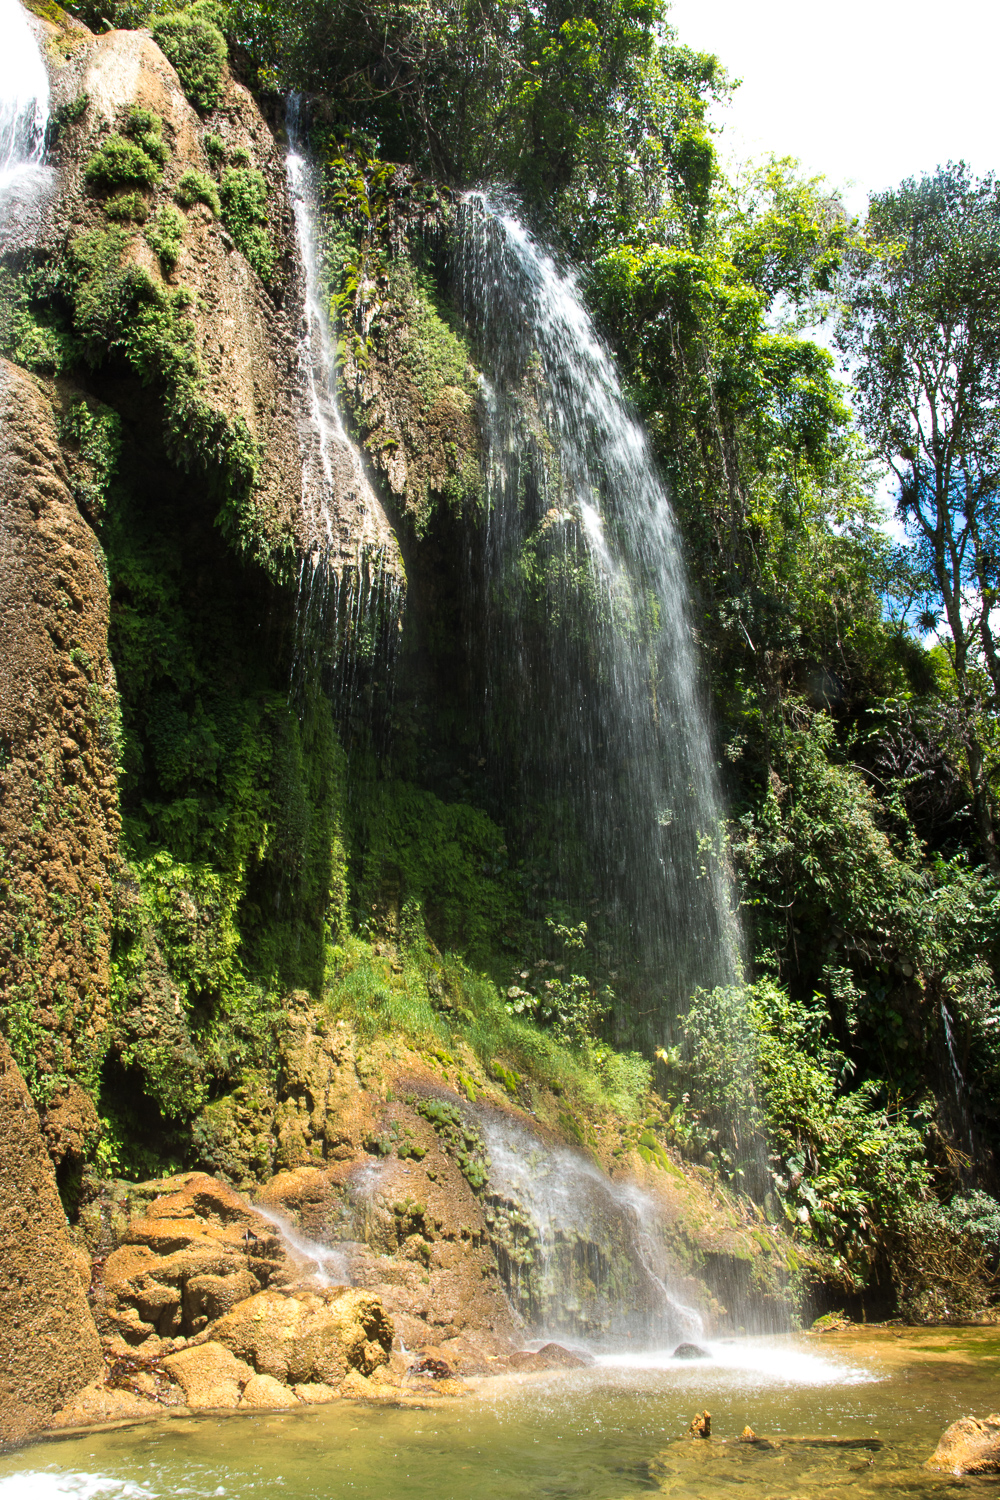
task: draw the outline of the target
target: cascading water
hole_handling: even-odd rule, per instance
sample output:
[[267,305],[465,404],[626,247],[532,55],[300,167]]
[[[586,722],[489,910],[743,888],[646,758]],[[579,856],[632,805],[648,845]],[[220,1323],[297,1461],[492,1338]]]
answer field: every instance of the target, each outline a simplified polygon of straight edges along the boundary
[[49,80],[39,46],[26,15],[17,0],[0,0],[0,166],[0,206],[4,203],[14,185],[38,173],[43,161],[49,112]]
[[688,585],[669,497],[657,475],[644,431],[626,406],[613,361],[596,334],[572,275],[560,270],[513,215],[480,193],[465,199],[457,279],[462,306],[488,373],[483,386],[488,485],[482,589],[491,742],[505,762],[501,773],[526,810],[525,834],[543,838],[555,852],[560,892],[591,899],[619,934],[617,959],[638,968],[646,1040],[663,1040],[664,1020],[700,986],[732,982],[739,973],[740,939],[725,862],[712,744],[699,686],[687,605]]
[[614,1183],[578,1153],[564,1148],[550,1148],[510,1119],[493,1117],[481,1123],[491,1165],[486,1216],[499,1268],[514,1307],[539,1337],[567,1337],[580,1340],[592,1347],[673,1347],[679,1340],[701,1339],[703,1328],[701,1316],[672,1293],[663,1269],[664,1253],[656,1237],[654,1204],[633,1183]]
[[[302,456],[302,507],[315,547],[300,563],[299,656],[328,651],[328,615],[333,614],[342,640],[349,648],[340,652],[342,698],[350,695],[352,671],[358,660],[358,643],[367,649],[379,632],[379,622],[397,619],[403,603],[403,587],[391,530],[364,471],[361,456],[345,430],[337,398],[335,352],[322,288],[317,179],[304,142],[300,97],[292,93],[286,103],[287,156],[286,172],[305,284],[302,330],[298,350],[305,414],[299,433]],[[339,576],[339,585],[331,597],[331,578]]]
[[259,1204],[253,1204],[253,1210],[277,1229],[292,1260],[300,1267],[305,1278],[318,1287],[351,1285],[351,1278],[346,1257],[342,1249],[323,1245],[298,1233],[284,1216]]

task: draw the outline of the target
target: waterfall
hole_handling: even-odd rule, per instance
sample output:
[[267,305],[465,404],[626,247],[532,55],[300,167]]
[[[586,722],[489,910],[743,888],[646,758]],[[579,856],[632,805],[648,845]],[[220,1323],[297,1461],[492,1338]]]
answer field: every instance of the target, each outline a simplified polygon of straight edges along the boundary
[[[305,285],[302,327],[297,351],[305,411],[299,433],[302,462],[302,507],[307,531],[314,543],[300,563],[297,664],[300,669],[306,658],[313,669],[332,654],[340,666],[336,686],[342,700],[350,699],[361,660],[383,633],[383,624],[397,621],[403,605],[404,587],[394,535],[365,473],[360,453],[346,433],[337,397],[335,349],[322,285],[317,174],[304,143],[300,95],[290,94],[286,102],[286,173]],[[397,633],[391,628],[386,636],[390,658]],[[337,637],[331,654],[330,635]]]
[[613,360],[595,331],[572,274],[559,268],[512,213],[487,196],[475,192],[463,204],[457,280],[461,304],[484,364],[483,403],[488,475],[480,611],[488,670],[484,695],[507,786],[515,786],[533,824],[555,852],[562,890],[590,900],[621,934],[619,961],[639,966],[645,1040],[662,1040],[665,1021],[697,986],[733,982],[740,970],[740,937],[726,865],[716,768],[688,613],[688,582],[668,493],[655,468],[646,435],[624,398]]
[[656,1236],[657,1211],[651,1200],[633,1183],[614,1183],[584,1157],[566,1148],[550,1148],[509,1118],[493,1117],[482,1122],[491,1167],[485,1214],[498,1265],[514,1308],[539,1337],[572,1337],[594,1346],[671,1347],[680,1340],[702,1339],[702,1317],[673,1294],[663,1267],[663,1250]]
[[25,13],[17,0],[0,0],[0,174],[0,202],[17,181],[37,171],[43,161],[49,113],[49,79],[37,40]]

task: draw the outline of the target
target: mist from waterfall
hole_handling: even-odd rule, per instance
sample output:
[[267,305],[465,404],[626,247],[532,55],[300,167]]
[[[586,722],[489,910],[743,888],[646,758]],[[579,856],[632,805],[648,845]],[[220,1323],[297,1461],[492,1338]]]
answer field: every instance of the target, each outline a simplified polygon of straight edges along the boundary
[[0,0],[0,205],[14,184],[38,170],[43,164],[49,112],[49,79],[38,42],[25,12],[16,0]]
[[586,1157],[565,1147],[549,1146],[509,1117],[490,1115],[481,1122],[490,1162],[489,1187],[484,1211],[499,1269],[514,1310],[538,1338],[570,1338],[592,1348],[671,1348],[681,1341],[703,1338],[703,1318],[673,1290],[656,1226],[663,1220],[652,1200],[633,1182],[614,1183]]
[[652,1042],[662,1038],[664,1018],[683,1006],[695,987],[733,982],[739,975],[741,942],[728,873],[714,753],[689,620],[689,585],[669,496],[655,466],[645,433],[623,396],[615,365],[596,332],[572,274],[560,268],[512,213],[488,195],[469,194],[463,204],[457,279],[461,305],[484,365],[483,397],[487,482],[482,598],[488,665],[486,708],[507,784],[536,807],[555,857],[561,893],[573,892],[583,867],[593,874],[592,904],[611,917],[628,961],[639,967],[652,1016],[639,1028]]

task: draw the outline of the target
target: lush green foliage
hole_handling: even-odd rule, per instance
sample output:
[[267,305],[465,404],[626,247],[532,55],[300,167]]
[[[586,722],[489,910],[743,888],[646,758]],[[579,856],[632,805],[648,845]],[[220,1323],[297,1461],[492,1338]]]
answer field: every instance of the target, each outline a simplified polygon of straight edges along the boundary
[[215,107],[221,96],[227,57],[227,49],[225,39],[215,22],[221,18],[221,7],[212,0],[196,0],[196,4],[154,18],[152,25],[154,38],[176,69],[186,95],[197,110],[207,111]]
[[236,244],[264,283],[270,282],[274,264],[274,249],[268,229],[268,188],[262,173],[256,169],[230,166],[224,171],[219,188],[219,196],[221,217]]

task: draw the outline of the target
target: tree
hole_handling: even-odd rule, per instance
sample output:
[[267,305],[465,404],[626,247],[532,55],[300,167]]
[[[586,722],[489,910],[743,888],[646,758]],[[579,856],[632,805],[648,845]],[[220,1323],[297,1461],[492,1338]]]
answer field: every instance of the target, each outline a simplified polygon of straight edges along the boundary
[[986,751],[984,717],[993,718],[1000,698],[1000,666],[992,621],[1000,580],[1000,185],[992,174],[978,180],[960,162],[871,199],[865,243],[847,258],[844,311],[838,335],[839,348],[856,364],[857,411],[868,437],[899,483],[897,510],[916,546],[927,581],[923,625],[930,627],[943,614],[964,752],[980,845],[990,867],[999,868],[990,783],[995,770]]

